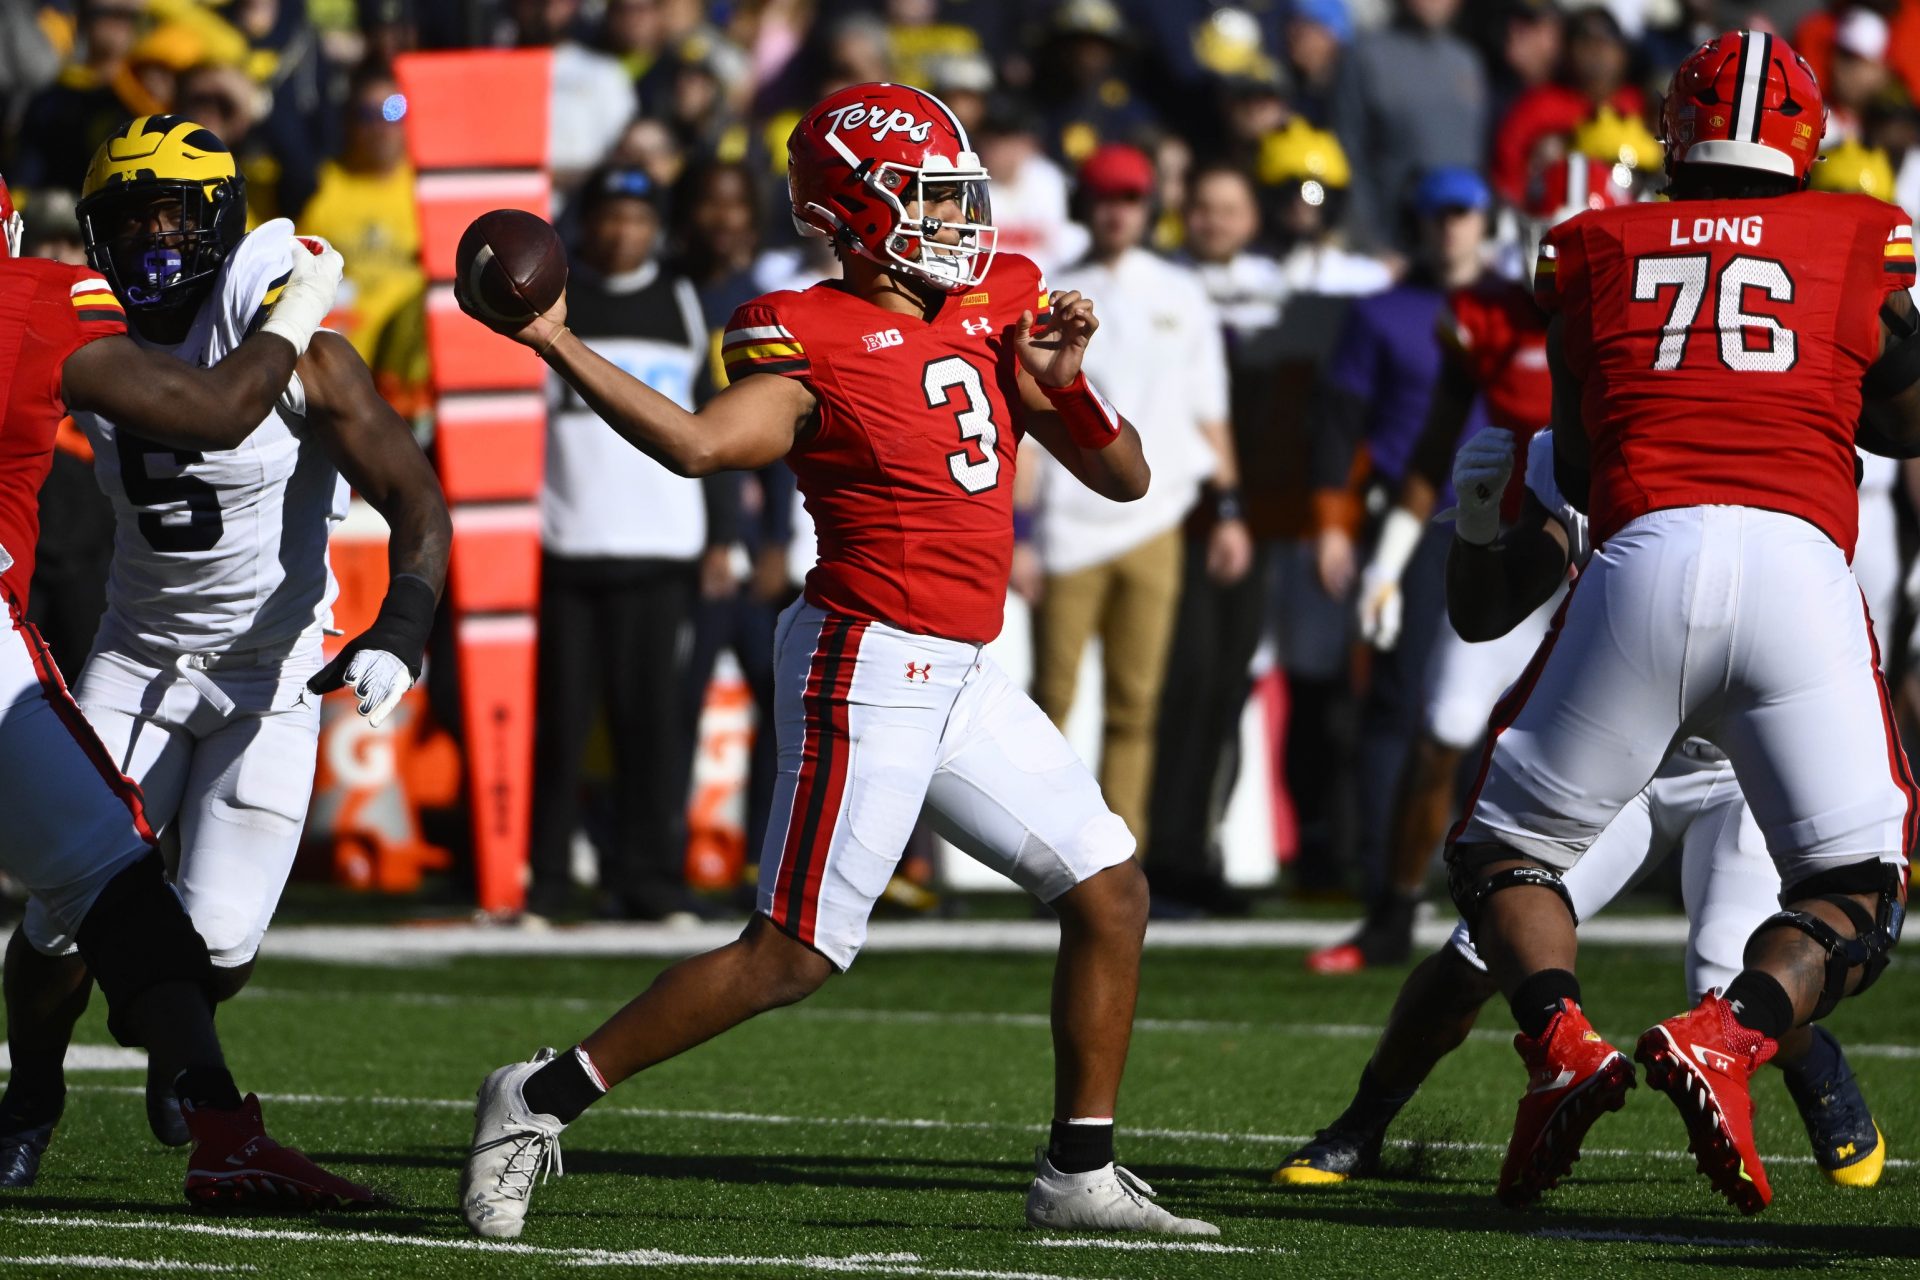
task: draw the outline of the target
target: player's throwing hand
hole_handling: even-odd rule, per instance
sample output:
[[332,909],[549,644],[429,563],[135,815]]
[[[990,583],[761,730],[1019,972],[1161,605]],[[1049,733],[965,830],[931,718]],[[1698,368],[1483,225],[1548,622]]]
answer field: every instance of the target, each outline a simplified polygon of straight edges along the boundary
[[1044,336],[1036,337],[1033,331],[1035,316],[1031,310],[1023,311],[1016,325],[1015,345],[1022,367],[1043,387],[1064,388],[1073,383],[1080,373],[1086,347],[1099,325],[1092,301],[1076,291],[1053,292],[1051,299],[1051,318]]

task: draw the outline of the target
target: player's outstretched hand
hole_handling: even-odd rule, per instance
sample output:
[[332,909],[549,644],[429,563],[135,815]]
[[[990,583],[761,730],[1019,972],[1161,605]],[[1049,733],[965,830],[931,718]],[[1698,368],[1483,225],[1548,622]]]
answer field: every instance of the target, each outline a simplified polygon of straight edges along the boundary
[[343,274],[343,256],[321,237],[291,237],[292,263],[288,279],[262,327],[263,331],[280,336],[292,344],[297,354],[304,354],[314,331],[319,328],[332,309]]
[[1457,536],[1470,543],[1484,546],[1498,537],[1501,501],[1515,462],[1516,438],[1512,432],[1498,427],[1489,427],[1481,430],[1462,445],[1455,458],[1452,474],[1457,503],[1452,513]]
[[456,301],[466,314],[494,331],[542,354],[549,349],[566,325],[567,313],[567,298],[564,288],[552,306],[544,313],[523,322],[497,322],[475,306],[465,292],[463,280],[456,279],[454,286]]
[[1059,388],[1070,386],[1079,375],[1086,347],[1099,325],[1092,301],[1076,291],[1064,291],[1051,294],[1051,317],[1044,335],[1036,338],[1033,331],[1035,316],[1031,310],[1023,311],[1016,325],[1015,347],[1022,366],[1041,386]]

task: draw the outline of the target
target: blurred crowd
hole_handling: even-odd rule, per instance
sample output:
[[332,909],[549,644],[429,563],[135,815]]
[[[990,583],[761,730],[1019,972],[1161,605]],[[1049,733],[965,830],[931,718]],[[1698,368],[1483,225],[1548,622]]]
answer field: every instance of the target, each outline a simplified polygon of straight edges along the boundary
[[[734,307],[760,293],[837,274],[830,251],[797,235],[784,206],[785,138],[803,108],[840,85],[891,79],[926,87],[952,106],[990,171],[999,244],[1094,297],[1104,318],[1091,373],[1142,429],[1157,480],[1150,500],[1120,518],[1034,460],[1023,468],[1014,591],[1032,606],[1034,695],[1058,719],[1079,695],[1102,702],[1101,781],[1138,838],[1165,911],[1244,910],[1222,875],[1217,832],[1239,762],[1241,714],[1257,676],[1284,673],[1287,723],[1271,752],[1294,819],[1289,884],[1302,893],[1377,893],[1386,874],[1387,813],[1422,715],[1425,655],[1439,626],[1443,538],[1428,535],[1404,554],[1392,635],[1354,625],[1390,496],[1400,488],[1442,375],[1435,321],[1448,293],[1489,275],[1524,280],[1533,239],[1567,193],[1549,179],[1572,155],[1638,199],[1661,185],[1658,102],[1671,68],[1705,37],[1758,24],[1788,36],[1825,85],[1831,115],[1816,183],[1920,208],[1920,0],[524,0],[18,0],[0,7],[0,169],[22,200],[30,253],[78,259],[73,202],[93,148],[128,114],[171,110],[211,127],[238,153],[255,222],[283,215],[342,248],[349,270],[339,320],[396,405],[432,429],[416,224],[395,57],[409,51],[491,46],[552,48],[551,156],[558,222],[574,251],[573,327],[605,353],[689,405],[724,386],[716,338]],[[549,447],[533,907],[568,911],[588,738],[604,718],[617,777],[596,827],[603,911],[646,918],[685,909],[683,813],[700,691],[719,654],[731,649],[763,709],[771,696],[771,621],[805,574],[810,536],[783,467],[724,482],[681,481],[624,448],[556,389]],[[757,850],[771,791],[771,751],[756,754],[747,848]],[[1097,637],[1106,660],[1099,690],[1076,689],[1082,651]],[[48,527],[69,549],[89,545],[78,517]]]

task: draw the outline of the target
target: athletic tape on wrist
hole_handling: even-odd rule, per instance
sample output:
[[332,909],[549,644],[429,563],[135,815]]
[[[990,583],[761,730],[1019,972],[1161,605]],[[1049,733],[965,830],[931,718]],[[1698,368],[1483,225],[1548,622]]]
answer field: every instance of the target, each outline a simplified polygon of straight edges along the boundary
[[1121,417],[1111,405],[1091,384],[1082,371],[1065,387],[1056,388],[1040,384],[1043,393],[1061,418],[1074,442],[1084,448],[1103,449],[1118,439],[1121,433]]

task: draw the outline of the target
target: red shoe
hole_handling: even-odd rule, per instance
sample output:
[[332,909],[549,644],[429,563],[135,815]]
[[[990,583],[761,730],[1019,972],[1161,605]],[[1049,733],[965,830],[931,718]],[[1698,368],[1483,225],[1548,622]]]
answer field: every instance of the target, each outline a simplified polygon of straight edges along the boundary
[[372,1191],[327,1172],[296,1150],[282,1146],[265,1132],[258,1099],[249,1093],[237,1109],[198,1108],[182,1098],[181,1110],[195,1145],[189,1159],[184,1193],[189,1202],[199,1207],[219,1210],[266,1209],[289,1211],[367,1207],[375,1203]]
[[1360,972],[1368,967],[1367,957],[1361,946],[1354,942],[1344,942],[1309,953],[1305,960],[1305,965],[1310,972],[1322,975],[1333,975]]
[[1578,1005],[1567,1000],[1538,1040],[1517,1034],[1513,1043],[1529,1070],[1529,1085],[1519,1104],[1514,1131],[1500,1174],[1497,1195],[1502,1203],[1515,1208],[1527,1206],[1570,1171],[1585,1135],[1601,1114],[1622,1108],[1626,1094],[1636,1083],[1631,1063],[1592,1029]]
[[1656,1025],[1641,1036],[1634,1056],[1646,1067],[1649,1084],[1667,1094],[1679,1110],[1686,1125],[1698,1168],[1732,1205],[1747,1215],[1766,1208],[1772,1195],[1752,1135],[1753,1104],[1747,1084],[1753,1071],[1772,1057],[1779,1045],[1773,1040],[1738,1023],[1728,1002],[1712,991],[1692,1010]]

